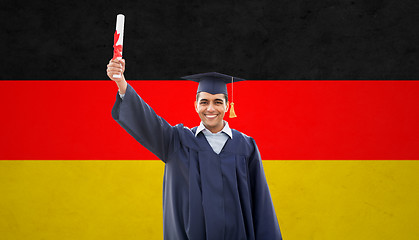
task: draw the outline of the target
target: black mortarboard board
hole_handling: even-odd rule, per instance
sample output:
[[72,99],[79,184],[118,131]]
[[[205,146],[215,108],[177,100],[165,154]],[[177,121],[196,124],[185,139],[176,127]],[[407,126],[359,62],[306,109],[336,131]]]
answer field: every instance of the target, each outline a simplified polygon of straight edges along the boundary
[[222,93],[227,94],[227,89],[226,84],[234,82],[242,81],[246,80],[244,79],[238,78],[223,74],[215,72],[207,72],[209,73],[204,73],[191,75],[182,77],[184,79],[194,81],[199,83],[198,87],[197,92],[207,92],[213,94],[217,94]]
[[[199,83],[197,93],[202,92],[207,92],[211,94],[224,94],[228,95],[227,88],[226,84],[240,81],[244,81],[246,79],[243,79],[215,72],[207,72],[209,73],[204,73],[191,75],[182,77],[184,79],[194,81]],[[237,117],[235,113],[233,100],[230,104],[231,105],[230,110],[230,118]]]

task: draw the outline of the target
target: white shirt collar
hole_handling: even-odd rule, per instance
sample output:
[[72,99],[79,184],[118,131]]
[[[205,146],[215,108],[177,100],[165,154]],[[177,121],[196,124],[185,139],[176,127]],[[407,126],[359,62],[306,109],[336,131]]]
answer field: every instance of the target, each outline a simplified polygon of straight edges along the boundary
[[[225,123],[224,127],[220,132],[216,133],[212,133],[213,134],[217,134],[221,132],[223,132],[229,136],[232,140],[232,131],[230,127],[229,126],[228,122],[223,120],[224,124]],[[199,126],[198,126],[195,134],[195,138],[200,132],[205,130],[207,133],[211,133],[212,132],[208,130],[204,125],[202,121],[201,122]]]

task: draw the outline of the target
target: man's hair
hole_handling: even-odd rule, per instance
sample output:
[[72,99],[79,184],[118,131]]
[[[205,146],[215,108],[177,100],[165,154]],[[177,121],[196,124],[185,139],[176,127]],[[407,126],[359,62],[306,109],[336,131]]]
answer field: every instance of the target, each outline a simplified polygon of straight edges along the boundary
[[[224,95],[226,103],[228,102],[228,95],[224,93],[223,95]],[[196,97],[196,101],[198,101],[199,96],[200,92],[197,92]]]

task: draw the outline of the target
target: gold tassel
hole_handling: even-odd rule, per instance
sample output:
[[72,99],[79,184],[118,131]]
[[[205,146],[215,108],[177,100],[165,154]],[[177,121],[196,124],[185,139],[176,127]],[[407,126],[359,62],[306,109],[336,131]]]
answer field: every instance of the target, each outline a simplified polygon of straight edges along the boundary
[[230,118],[234,118],[238,116],[235,114],[234,106],[234,103],[232,102],[231,104],[229,116]]

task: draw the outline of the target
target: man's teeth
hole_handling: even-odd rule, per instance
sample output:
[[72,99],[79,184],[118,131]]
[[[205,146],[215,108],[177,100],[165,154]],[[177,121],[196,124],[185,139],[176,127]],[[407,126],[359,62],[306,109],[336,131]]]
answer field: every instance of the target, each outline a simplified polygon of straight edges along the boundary
[[218,115],[205,115],[209,118],[213,118],[217,116]]

